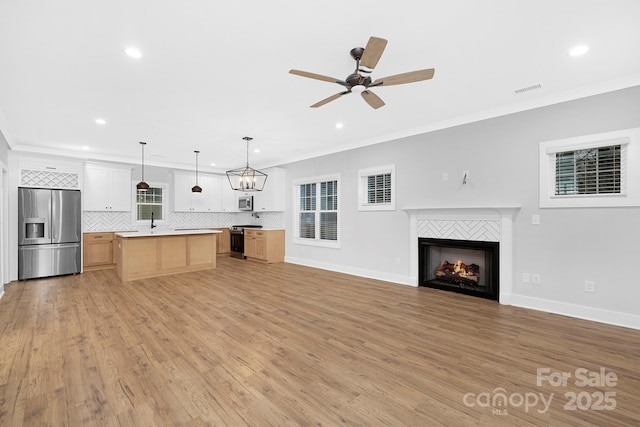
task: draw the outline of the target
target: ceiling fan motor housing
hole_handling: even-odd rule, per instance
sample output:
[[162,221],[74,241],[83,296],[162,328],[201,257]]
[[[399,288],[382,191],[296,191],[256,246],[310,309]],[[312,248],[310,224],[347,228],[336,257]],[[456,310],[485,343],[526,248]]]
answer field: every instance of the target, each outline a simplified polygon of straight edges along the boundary
[[354,73],[350,75],[345,79],[345,81],[349,87],[353,87],[359,85],[363,85],[361,86],[367,87],[372,83],[371,78],[368,76],[363,76],[358,73]]

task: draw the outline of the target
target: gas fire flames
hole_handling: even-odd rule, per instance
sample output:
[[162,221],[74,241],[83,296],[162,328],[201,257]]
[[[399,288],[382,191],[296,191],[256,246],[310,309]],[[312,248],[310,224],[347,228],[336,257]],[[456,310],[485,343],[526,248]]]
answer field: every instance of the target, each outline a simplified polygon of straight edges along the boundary
[[459,260],[455,263],[454,268],[454,273],[456,273],[460,276],[466,277],[467,276],[466,267],[462,262],[463,261]]
[[467,265],[460,260],[453,264],[447,261],[443,261],[436,271],[436,275],[438,278],[449,279],[453,279],[460,278],[478,283],[479,279],[479,273],[480,267],[476,264],[471,264]]

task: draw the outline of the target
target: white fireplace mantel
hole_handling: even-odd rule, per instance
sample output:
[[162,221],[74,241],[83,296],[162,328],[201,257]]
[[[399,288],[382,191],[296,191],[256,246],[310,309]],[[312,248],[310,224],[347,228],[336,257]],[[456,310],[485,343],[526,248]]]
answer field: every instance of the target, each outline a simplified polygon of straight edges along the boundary
[[499,279],[500,283],[499,302],[503,304],[510,304],[513,285],[513,222],[521,207],[517,206],[444,206],[436,207],[407,208],[403,209],[409,215],[410,255],[410,275],[412,284],[418,285],[419,262],[418,247],[418,238],[422,237],[443,238],[451,238],[461,240],[469,240],[492,241],[500,243],[499,260]]

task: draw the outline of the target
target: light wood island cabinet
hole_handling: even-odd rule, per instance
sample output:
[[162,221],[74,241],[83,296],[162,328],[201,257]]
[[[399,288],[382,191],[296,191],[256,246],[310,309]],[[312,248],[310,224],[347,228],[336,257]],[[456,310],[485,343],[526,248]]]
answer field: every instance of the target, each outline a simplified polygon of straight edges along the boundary
[[284,230],[244,229],[244,255],[249,259],[264,261],[268,263],[284,262]]
[[146,232],[132,233],[116,233],[117,253],[117,275],[123,281],[128,281],[181,273],[212,269],[216,268],[216,236],[221,233],[216,230],[192,230],[188,231]]

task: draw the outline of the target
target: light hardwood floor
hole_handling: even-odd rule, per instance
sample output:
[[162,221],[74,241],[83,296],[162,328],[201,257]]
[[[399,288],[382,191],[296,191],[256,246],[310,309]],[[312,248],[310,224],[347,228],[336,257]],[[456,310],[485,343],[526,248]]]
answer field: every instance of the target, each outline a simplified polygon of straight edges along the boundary
[[[0,426],[39,426],[360,425],[366,426],[549,425],[638,425],[640,414],[640,331],[612,326],[498,304],[494,302],[425,288],[414,288],[287,264],[260,264],[220,256],[217,270],[120,283],[114,270],[93,271],[81,275],[10,283],[0,304]],[[576,370],[585,369],[592,377],[602,369],[617,376],[616,384],[585,386],[576,385]],[[571,373],[566,385],[537,384],[537,368],[549,368],[552,379],[556,373]],[[506,405],[499,406],[501,393],[507,397]],[[577,396],[571,411],[571,392]],[[541,398],[551,402],[547,411]],[[586,409],[610,406],[612,410]]]

